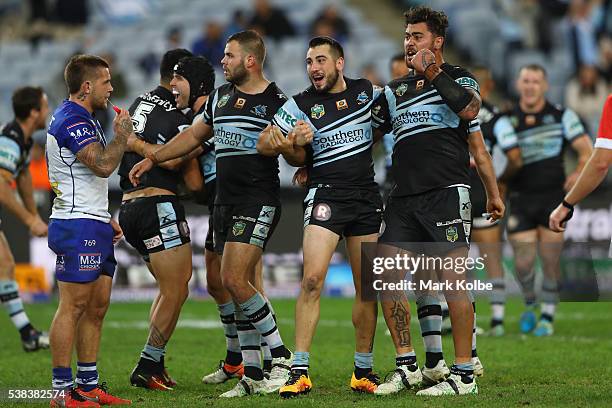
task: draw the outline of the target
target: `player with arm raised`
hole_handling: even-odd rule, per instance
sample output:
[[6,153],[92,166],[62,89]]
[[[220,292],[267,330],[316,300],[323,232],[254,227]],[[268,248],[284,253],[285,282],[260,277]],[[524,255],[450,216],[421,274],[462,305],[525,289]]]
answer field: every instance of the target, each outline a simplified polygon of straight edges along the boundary
[[[116,265],[113,246],[122,236],[121,228],[111,217],[108,210],[108,178],[117,167],[125,150],[127,138],[133,131],[131,118],[126,110],[120,110],[113,122],[114,139],[108,143],[99,123],[92,115],[95,109],[106,109],[112,89],[108,63],[100,57],[89,55],[76,55],[70,59],[64,74],[70,97],[61,104],[53,114],[47,134],[47,155],[50,183],[56,194],[49,226],[49,247],[57,254],[56,269],[59,291],[59,304],[50,331],[53,372],[53,389],[64,392],[51,402],[51,406],[77,407],[104,404],[129,404],[131,401],[111,396],[104,385],[98,383],[97,359],[103,320],[109,305],[113,277]],[[73,389],[71,359],[74,345],[77,353],[77,388]]]
[[[381,243],[405,242],[418,244],[414,251],[423,251],[423,244],[434,243],[445,248],[444,253],[435,255],[458,261],[467,257],[471,225],[471,208],[469,192],[469,154],[473,155],[487,194],[487,210],[494,220],[503,217],[504,207],[500,198],[492,165],[481,135],[470,131],[470,122],[476,119],[481,104],[476,80],[464,69],[444,62],[443,49],[448,21],[444,13],[425,7],[414,7],[407,12],[404,44],[407,63],[415,72],[388,84],[373,109],[373,124],[381,135],[392,131],[395,137],[393,156],[393,172],[397,185],[389,198],[384,214],[385,230],[380,238]],[[455,347],[455,363],[451,368],[449,377],[441,376],[437,379],[440,383],[417,393],[417,395],[447,395],[478,393],[473,375],[472,338],[474,314],[471,295],[465,290],[444,291],[449,307]],[[429,347],[426,368],[432,370],[442,366],[441,345]],[[461,276],[451,268],[445,268],[437,273],[440,280],[457,281]],[[420,314],[441,309],[438,300],[423,304],[422,300],[418,305]],[[382,303],[386,318],[391,310]]]

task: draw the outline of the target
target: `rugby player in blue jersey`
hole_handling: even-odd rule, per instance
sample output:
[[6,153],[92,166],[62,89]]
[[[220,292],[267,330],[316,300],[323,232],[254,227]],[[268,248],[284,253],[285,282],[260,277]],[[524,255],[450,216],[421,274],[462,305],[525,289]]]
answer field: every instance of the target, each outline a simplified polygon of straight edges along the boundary
[[[131,402],[111,395],[104,384],[98,382],[97,360],[103,320],[109,305],[113,277],[116,265],[113,246],[122,236],[122,231],[117,222],[112,219],[108,209],[108,178],[117,167],[124,153],[128,136],[133,133],[132,122],[127,110],[120,110],[113,122],[114,139],[108,143],[99,122],[92,116],[95,109],[106,109],[112,89],[109,64],[100,57],[89,55],[76,55],[70,59],[64,74],[70,96],[53,113],[47,135],[47,153],[49,180],[56,194],[49,226],[49,246],[57,256],[56,269],[59,291],[59,305],[51,326],[50,337],[53,371],[53,388],[57,392],[50,406],[73,407],[124,404]],[[77,388],[73,388],[71,358],[75,345],[77,357]]]

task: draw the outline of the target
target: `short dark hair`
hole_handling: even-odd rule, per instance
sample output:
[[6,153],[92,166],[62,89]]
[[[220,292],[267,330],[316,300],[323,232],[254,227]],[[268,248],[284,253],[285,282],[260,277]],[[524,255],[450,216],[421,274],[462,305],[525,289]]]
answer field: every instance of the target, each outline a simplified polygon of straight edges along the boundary
[[404,13],[405,21],[406,26],[410,24],[426,23],[428,30],[437,36],[446,37],[446,30],[448,27],[448,18],[443,11],[437,11],[425,6],[417,6],[410,9]]
[[312,48],[324,45],[329,45],[331,52],[335,54],[336,58],[340,58],[340,57],[344,58],[344,53],[343,48],[337,40],[328,36],[318,36],[311,39],[308,46]]
[[70,94],[75,94],[80,88],[82,83],[89,79],[94,75],[94,71],[99,68],[110,68],[106,60],[98,56],[82,54],[77,54],[70,58],[64,72],[64,78]]
[[41,87],[24,86],[15,90],[12,96],[12,106],[16,118],[20,120],[24,120],[28,118],[32,109],[40,111],[42,99],[44,92]]
[[162,82],[170,82],[172,79],[175,65],[184,57],[189,57],[193,56],[192,52],[186,49],[180,48],[167,51],[163,56],[160,65],[160,77]]
[[228,38],[227,43],[234,41],[238,42],[243,49],[248,53],[254,55],[259,64],[263,65],[266,55],[266,50],[263,39],[256,31],[252,30],[247,30],[245,31],[241,31],[232,35]]
[[394,55],[391,57],[390,62],[391,66],[394,62],[405,62],[405,54],[403,53],[398,53]]
[[532,63],[524,65],[519,69],[519,73],[524,70],[537,71],[541,71],[545,79],[547,79],[547,72],[545,68],[541,65],[536,63]]

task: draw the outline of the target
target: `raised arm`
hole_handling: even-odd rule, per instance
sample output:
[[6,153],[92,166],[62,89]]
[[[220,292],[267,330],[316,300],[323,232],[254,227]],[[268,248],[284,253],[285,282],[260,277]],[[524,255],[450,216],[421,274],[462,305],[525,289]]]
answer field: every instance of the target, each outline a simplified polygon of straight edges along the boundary
[[447,104],[461,119],[470,121],[476,118],[479,112],[481,105],[481,99],[476,91],[464,87],[455,81],[452,77],[447,74],[437,65],[434,53],[428,49],[422,49],[416,53],[412,59],[412,65],[416,72],[424,75],[431,84],[435,87],[442,98]]
[[79,161],[87,166],[96,176],[105,178],[109,177],[119,164],[124,153],[129,135],[133,133],[132,121],[127,110],[122,110],[117,115],[113,121],[113,128],[115,135],[114,139],[104,148],[100,142],[91,143],[86,146],[77,152],[76,156]]

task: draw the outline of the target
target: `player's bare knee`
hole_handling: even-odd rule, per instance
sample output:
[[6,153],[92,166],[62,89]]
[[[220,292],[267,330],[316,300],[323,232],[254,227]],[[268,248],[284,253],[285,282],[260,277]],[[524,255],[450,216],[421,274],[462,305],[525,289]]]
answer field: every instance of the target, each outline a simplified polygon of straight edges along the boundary
[[94,323],[101,325],[108,309],[108,304],[104,305],[96,304],[98,305],[90,305],[87,309],[87,317]]
[[302,280],[302,284],[301,286],[303,291],[307,296],[314,297],[319,297],[324,283],[324,279],[319,276],[305,276]]
[[0,280],[13,280],[15,277],[15,262],[10,259],[2,259],[4,260],[0,260]]

